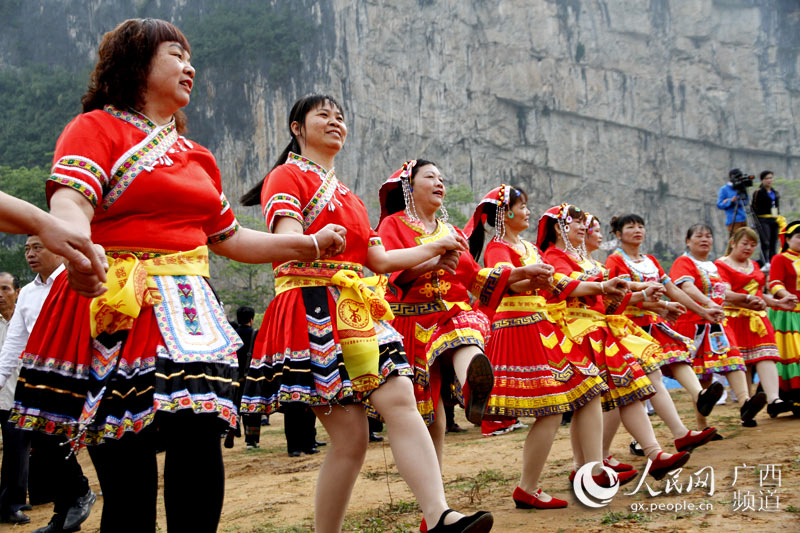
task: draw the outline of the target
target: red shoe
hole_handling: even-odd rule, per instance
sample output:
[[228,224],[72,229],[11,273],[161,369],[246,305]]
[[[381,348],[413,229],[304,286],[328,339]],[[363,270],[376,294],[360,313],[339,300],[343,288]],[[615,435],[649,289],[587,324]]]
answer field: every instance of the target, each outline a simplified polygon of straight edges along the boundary
[[634,469],[632,465],[626,464],[620,462],[615,466],[611,464],[608,460],[613,456],[609,455],[608,458],[604,459],[603,462],[604,466],[611,468],[616,472],[622,472],[629,471]]
[[652,462],[651,468],[649,472],[656,480],[661,480],[671,471],[681,467],[688,462],[691,453],[687,451],[683,451],[673,455],[669,459],[663,460],[659,457],[666,452],[663,451],[658,453],[656,460]]
[[428,530],[426,522],[424,516],[423,518],[420,525],[419,530],[422,533],[427,533]]
[[533,508],[540,509],[550,509],[563,508],[567,507],[568,502],[563,500],[552,497],[551,501],[544,502],[538,498],[542,491],[540,487],[536,493],[532,495],[528,493],[519,487],[516,487],[513,493],[512,497],[517,508],[524,509],[529,509]]
[[712,440],[716,433],[716,428],[707,428],[696,435],[692,436],[690,430],[685,436],[675,440],[675,444],[677,451],[681,452],[684,451],[691,452],[696,448],[705,444]]
[[[638,474],[638,470],[628,470],[630,471],[618,472],[617,475],[620,487],[633,480]],[[613,486],[610,479],[606,472],[602,472],[601,474],[592,476],[594,480],[599,486],[607,488]]]

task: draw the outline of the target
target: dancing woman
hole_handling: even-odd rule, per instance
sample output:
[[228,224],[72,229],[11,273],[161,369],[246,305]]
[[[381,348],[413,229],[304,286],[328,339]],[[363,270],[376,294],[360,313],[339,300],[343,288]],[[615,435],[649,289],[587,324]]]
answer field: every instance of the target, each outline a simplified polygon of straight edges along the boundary
[[782,401],[779,396],[779,380],[776,365],[781,360],[775,340],[775,333],[766,311],[768,305],[775,307],[794,308],[794,299],[786,297],[782,300],[777,300],[762,292],[766,282],[765,276],[751,256],[758,246],[758,234],[752,228],[744,227],[735,231],[729,243],[726,255],[715,261],[722,280],[729,284],[724,307],[727,319],[726,328],[732,332],[733,347],[741,353],[747,367],[748,387],[752,381],[752,371],[756,370],[767,401],[767,411],[771,418],[790,410],[790,403]]
[[[724,390],[717,384],[704,391],[691,367],[692,340],[675,332],[667,323],[686,311],[687,307],[704,314],[709,314],[672,283],[655,258],[641,253],[640,248],[646,235],[644,220],[638,215],[631,214],[612,218],[611,227],[619,245],[605,262],[610,274],[637,283],[657,284],[663,286],[666,295],[675,300],[648,301],[643,298],[630,301],[623,312],[659,345],[660,351],[653,366],[644,370],[657,392],[650,400],[656,412],[667,425],[673,435],[677,451],[690,451],[709,442],[717,432],[715,428],[707,428],[701,431],[690,431],[682,422],[669,392],[663,384],[662,367],[681,383],[692,396],[697,411],[707,417]],[[599,222],[595,218],[587,230],[586,247],[589,254],[602,243],[602,234]],[[619,425],[610,411],[604,419],[604,455],[608,454],[615,427]]]
[[[622,423],[640,444],[646,456],[652,460],[650,474],[657,479],[663,478],[668,472],[685,464],[690,456],[686,450],[673,455],[664,452],[657,441],[642,401],[652,396],[656,390],[643,371],[639,361],[649,366],[658,348],[655,344],[637,334],[626,317],[619,315],[632,297],[628,294],[621,302],[613,302],[610,308],[617,312],[608,315],[602,296],[587,296],[567,299],[567,308],[565,313],[567,334],[598,367],[609,388],[602,398],[603,411],[619,408]],[[604,280],[609,274],[587,256],[584,245],[586,230],[586,213],[576,207],[566,203],[547,210],[539,220],[537,241],[544,254],[544,260],[553,266],[556,272],[581,280]],[[620,479],[628,475],[631,471],[620,473]]]
[[[696,303],[713,312],[713,316],[704,316],[690,309],[678,317],[674,324],[675,331],[694,340],[696,350],[693,356],[693,368],[704,386],[710,385],[712,373],[724,373],[739,400],[742,426],[749,427],[757,425],[754,418],[767,402],[764,393],[759,393],[751,398],[748,390],[744,360],[729,338],[729,334],[721,323],[722,319],[717,313],[724,303],[728,286],[720,276],[717,265],[708,259],[713,243],[713,235],[711,227],[701,223],[690,226],[686,236],[687,251],[675,260],[670,271],[670,277],[675,285],[691,297]],[[698,427],[703,427],[703,422],[700,418]]]
[[[289,113],[290,142],[266,178],[242,198],[244,205],[261,204],[269,231],[277,234],[306,235],[332,221],[347,227],[346,248],[326,261],[288,262],[274,266],[276,297],[268,307],[257,337],[243,399],[242,412],[268,414],[293,401],[310,405],[332,439],[319,475],[315,497],[315,527],[318,532],[340,531],[351,493],[365,456],[369,431],[365,411],[360,404],[366,400],[384,419],[397,468],[415,495],[427,522],[437,525],[429,531],[490,531],[494,518],[485,511],[466,517],[447,508],[436,451],[414,403],[410,368],[403,353],[402,338],[386,321],[393,317],[383,295],[383,280],[362,278],[364,266],[377,273],[405,270],[466,246],[464,238],[453,234],[408,250],[386,251],[380,238],[371,228],[363,202],[334,175],[334,159],[345,143],[347,128],[341,106],[331,96],[314,94],[297,100]],[[508,274],[497,273],[501,281]]]
[[[216,531],[223,503],[225,481],[219,436],[236,423],[237,349],[242,343],[230,326],[208,282],[208,249],[238,261],[259,263],[294,258],[310,259],[322,252],[334,253],[343,243],[341,227],[321,228],[315,236],[273,236],[239,227],[221,188],[220,173],[211,152],[182,136],[187,123],[180,109],[189,103],[195,72],[190,62],[190,45],[176,26],[158,19],[134,19],[125,21],[103,37],[88,92],[83,97],[83,113],[68,124],[57,142],[52,172],[46,189],[51,211],[61,224],[89,236],[104,249],[109,266],[107,283],[87,265],[69,265],[68,274],[57,277],[40,315],[26,347],[13,417],[21,427],[69,437],[74,448],[87,443],[104,497],[101,532],[155,531],[158,478],[156,459],[156,427],[160,446],[167,447],[163,486],[169,531]],[[60,532],[64,518],[56,515],[51,530]]]
[[[525,417],[536,417],[523,446],[523,463],[520,481],[512,496],[518,508],[549,509],[567,507],[567,502],[549,495],[542,490],[539,481],[563,413],[573,412],[572,429],[578,436],[579,449],[576,454],[588,462],[601,461],[597,432],[602,425],[600,395],[608,389],[597,368],[579,347],[566,338],[553,315],[563,312],[563,300],[569,296],[594,295],[619,291],[611,281],[582,282],[557,273],[553,275],[553,282],[542,288],[536,288],[525,282],[512,285],[511,292],[504,296],[492,319],[492,333],[487,352],[494,368],[495,382],[486,417],[494,419]],[[488,193],[479,204],[465,230],[469,237],[471,254],[478,260],[482,252],[486,234],[485,223],[494,228],[494,235],[486,246],[484,263],[487,267],[543,265],[552,273],[552,267],[545,265],[536,246],[519,236],[530,226],[527,195],[518,188],[503,185]],[[548,296],[560,303],[547,305]]]
[[773,257],[770,264],[769,291],[778,304],[768,311],[769,318],[774,327],[776,340],[781,360],[776,365],[778,371],[780,395],[785,402],[790,402],[794,416],[800,416],[800,306],[797,301],[800,296],[800,221],[792,221],[781,233],[782,248],[781,253]]

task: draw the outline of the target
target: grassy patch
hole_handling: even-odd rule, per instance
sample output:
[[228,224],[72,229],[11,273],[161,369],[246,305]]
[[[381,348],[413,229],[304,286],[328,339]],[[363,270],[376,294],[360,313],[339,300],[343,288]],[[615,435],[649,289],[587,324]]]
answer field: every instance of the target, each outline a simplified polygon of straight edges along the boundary
[[380,533],[389,531],[399,533],[414,530],[419,526],[421,511],[415,501],[398,500],[396,502],[346,517],[343,527],[343,531],[350,531],[356,533]]
[[640,513],[630,513],[607,511],[601,519],[601,523],[605,525],[611,525],[623,521],[638,523],[648,522],[652,520],[648,515]]

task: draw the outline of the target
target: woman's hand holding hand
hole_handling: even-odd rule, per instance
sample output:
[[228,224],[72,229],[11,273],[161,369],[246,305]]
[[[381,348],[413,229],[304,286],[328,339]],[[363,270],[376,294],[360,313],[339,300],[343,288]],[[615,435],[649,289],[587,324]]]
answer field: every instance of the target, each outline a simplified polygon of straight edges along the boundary
[[534,289],[549,289],[552,287],[554,270],[551,265],[540,263],[521,267],[525,275]]
[[344,250],[346,246],[346,229],[342,226],[335,224],[328,224],[321,230],[315,233],[314,236],[319,247],[319,258],[329,258],[341,254]]
[[677,302],[665,302],[666,309],[662,315],[666,320],[670,322],[674,322],[680,315],[684,314],[687,310],[681,303]]
[[431,243],[440,247],[440,254],[450,251],[463,252],[468,250],[469,246],[467,240],[462,236],[456,233],[451,232],[451,233],[433,243]]
[[106,288],[103,284],[105,280],[105,272],[108,268],[108,263],[106,258],[104,249],[101,245],[93,244],[93,253],[98,257],[102,257],[103,271],[103,277],[99,276],[91,264],[87,264],[84,262],[67,262],[65,266],[68,274],[68,280],[70,287],[81,295],[89,298],[93,298],[101,295],[106,292]]

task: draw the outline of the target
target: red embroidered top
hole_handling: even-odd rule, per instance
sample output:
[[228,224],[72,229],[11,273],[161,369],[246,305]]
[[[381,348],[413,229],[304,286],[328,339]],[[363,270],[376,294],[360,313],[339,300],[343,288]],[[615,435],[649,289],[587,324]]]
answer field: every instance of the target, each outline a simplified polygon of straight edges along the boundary
[[[705,295],[720,305],[724,304],[726,284],[719,275],[716,265],[709,261],[699,262],[699,266],[689,255],[682,255],[674,261],[669,274],[675,285],[679,287],[687,281],[691,282]],[[679,316],[676,323],[706,323],[703,319],[689,309],[687,312]]]
[[[311,262],[287,262],[275,267],[275,277],[288,274],[299,275],[324,275],[328,270],[331,276],[337,271],[349,267],[338,262],[354,263],[349,268],[360,273],[367,257],[368,246],[382,245],[380,237],[371,228],[366,208],[361,199],[337,179],[333,170],[327,171],[313,161],[291,152],[285,164],[276,168],[267,176],[261,195],[262,208],[269,231],[273,231],[278,217],[289,217],[301,223],[305,234],[313,234],[331,222],[347,227],[346,248],[342,253],[326,260]],[[328,269],[324,265],[333,265]]]
[[732,291],[744,294],[748,294],[763,297],[763,288],[766,282],[766,277],[755,261],[750,260],[752,270],[748,273],[742,272],[730,266],[722,260],[715,260],[721,279],[729,284]]
[[[543,262],[541,253],[536,246],[527,241],[521,240],[526,249],[523,254],[509,243],[492,239],[486,246],[484,262],[487,267],[506,265],[516,267],[525,266]],[[566,298],[578,285],[579,281],[557,271],[554,275],[554,286],[552,291],[539,290],[508,294],[508,296],[541,296],[549,300],[560,301]],[[513,318],[529,314],[523,311],[501,311],[494,314],[493,319]]]
[[[555,272],[580,281],[603,281],[608,279],[608,270],[602,269],[596,274],[590,275],[584,272],[584,268],[577,263],[567,252],[551,245],[543,254],[543,260],[554,267]],[[607,313],[603,300],[602,295],[593,295],[591,296],[583,296],[579,298],[568,298],[567,303],[568,307],[584,307],[605,314]],[[630,299],[629,294],[620,306],[617,307],[616,312],[619,313],[624,309],[626,301]]]
[[789,249],[781,253],[772,258],[769,273],[770,280],[769,285],[770,293],[775,294],[779,289],[784,289],[793,295],[800,296],[800,254]]
[[165,126],[157,126],[141,115],[118,110],[107,105],[104,110],[96,110],[79,115],[68,124],[57,141],[53,167],[46,188],[48,201],[58,186],[67,186],[82,193],[96,209],[91,224],[93,241],[106,247],[130,250],[187,251],[207,243],[212,244],[227,239],[237,231],[238,224],[221,188],[220,174],[213,156],[207,149],[178,135],[173,122]]
[[[455,275],[442,270],[426,273],[408,285],[398,286],[395,282],[403,271],[391,273],[389,280],[391,289],[386,298],[388,302],[421,303],[434,301],[445,302],[469,302],[469,293],[475,295],[484,306],[495,307],[502,296],[505,285],[504,279],[508,276],[501,273],[508,268],[491,269],[481,269],[468,252],[462,252],[460,256]],[[401,211],[385,218],[377,230],[387,250],[410,248],[441,239],[454,231],[464,236],[461,231],[448,224],[437,221],[437,229],[429,236],[421,223],[408,220],[405,214]]]

